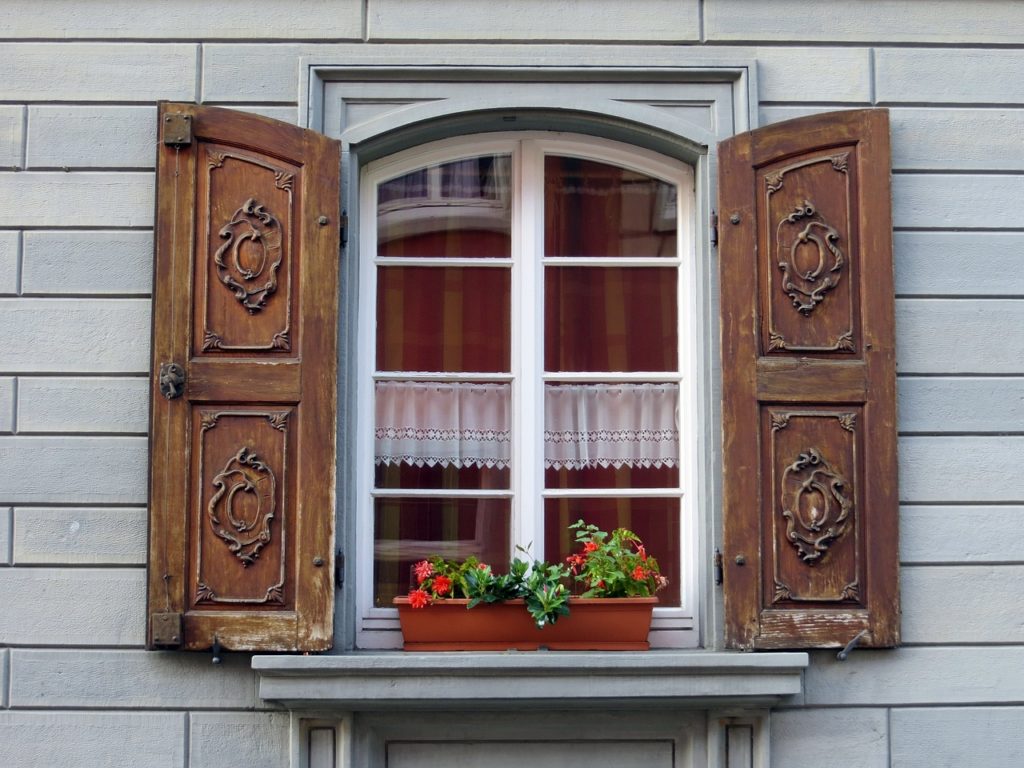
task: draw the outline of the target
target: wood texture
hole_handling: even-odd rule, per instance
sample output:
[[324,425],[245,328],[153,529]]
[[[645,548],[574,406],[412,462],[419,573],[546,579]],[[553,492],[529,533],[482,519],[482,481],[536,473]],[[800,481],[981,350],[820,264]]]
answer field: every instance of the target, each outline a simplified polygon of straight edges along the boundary
[[[145,575],[140,568],[0,568],[0,594],[18,596],[18,600],[10,600],[0,615],[0,636],[10,645],[67,646],[140,646],[144,640],[143,624],[140,620],[145,606]],[[59,596],[60,610],[54,610],[55,596]]]
[[187,716],[180,712],[113,712],[107,713],[6,711],[0,713],[0,743],[4,743],[5,761],[12,766],[47,766],[51,768],[75,768],[80,765],[95,768],[114,768],[125,765],[126,755],[134,768],[183,768],[185,764],[185,728]]
[[246,0],[180,0],[157,11],[129,0],[100,0],[84,5],[74,0],[51,0],[44,6],[29,0],[11,0],[6,5],[6,38],[113,39],[200,39],[207,38],[252,40],[291,38],[360,38],[362,16],[360,0],[273,0],[259,4],[258,14]]
[[152,231],[43,231],[24,232],[22,279],[24,293],[37,295],[90,294],[99,295],[108,294],[149,296],[152,288],[153,238]]
[[832,766],[856,766],[860,768],[890,768],[888,757],[888,712],[884,709],[838,708],[840,709],[774,711],[771,717],[771,764],[791,768],[823,768],[823,745],[827,745],[828,764]]
[[[657,41],[695,41],[699,39],[699,3],[694,0],[638,0],[625,4],[613,4],[559,0],[520,0],[514,13],[495,14],[494,9],[470,0],[450,0],[441,4],[430,0],[371,0],[368,9],[368,35],[370,39],[417,40],[562,40],[607,41],[620,40]],[[417,18],[417,24],[409,24],[410,13]]]
[[254,675],[244,656],[226,653],[214,676],[209,674],[210,658],[194,654],[154,654],[138,649],[93,650],[77,649],[12,649],[11,703],[15,708],[153,708],[250,709],[255,708]]
[[940,765],[959,766],[969,765],[973,768],[1002,768],[1024,764],[1024,742],[1021,738],[1021,725],[1024,721],[1024,708],[1018,707],[928,708],[896,709],[892,711],[891,730],[892,765],[902,768],[933,768]]
[[5,76],[0,84],[0,99],[36,101],[89,101],[149,102],[161,98],[191,99],[195,97],[197,66],[197,46],[193,44],[97,43],[8,43],[0,43],[0,61],[5,62]]
[[266,713],[248,712],[226,713],[206,713],[194,713],[190,718],[189,768],[221,768],[227,765],[252,766],[289,766],[290,724],[290,713],[284,712]]
[[812,0],[774,0],[770,4],[748,0],[708,0],[704,3],[706,39],[716,41],[762,41],[785,42],[798,35],[805,41],[866,42],[879,41],[913,43],[992,43],[1017,44],[1020,40],[1019,30],[1024,24],[1024,9],[1017,5],[988,0],[975,0],[971,3],[944,3],[938,8],[934,3],[908,2],[901,0],[862,0],[840,14],[833,5]]
[[14,392],[15,384],[15,379],[12,377],[0,377],[0,433],[8,433],[13,432],[15,420],[15,396]]
[[0,232],[0,295],[16,295],[19,290],[19,266],[21,258],[21,250],[20,233],[15,231]]
[[888,117],[886,111],[861,110],[801,118],[735,137],[720,144],[720,216],[723,370],[724,541],[727,644],[742,648],[841,647],[864,629],[863,645],[892,646],[899,641],[894,319],[891,244]]
[[18,106],[0,106],[0,168],[6,168],[23,167],[24,123],[24,107]]
[[[191,116],[195,140],[184,148],[159,146],[152,374],[151,497],[149,613],[171,612],[184,614],[184,649],[205,649],[217,639],[224,648],[240,650],[322,650],[330,647],[333,618],[333,555],[339,145],[325,137],[265,118],[223,109],[161,104],[160,119],[172,113]],[[167,401],[158,390],[160,366],[171,361],[184,367],[186,382],[184,396]]]
[[[19,433],[57,433],[96,432],[145,434],[148,430],[149,386],[145,378],[109,377],[20,377],[18,387],[18,415]],[[0,403],[2,403],[3,382],[0,378]]]
[[846,705],[867,706],[965,704],[1019,704],[1021,700],[1021,683],[1016,672],[1024,662],[1024,648],[1017,646],[956,646],[903,648],[882,652],[860,649],[845,661],[837,661],[835,651],[815,653],[805,675],[805,702],[808,707]]
[[13,546],[14,562],[19,565],[28,564],[62,565],[66,564],[111,565],[145,565],[146,547],[146,514],[144,509],[118,508],[92,509],[71,508],[25,507],[14,510]]

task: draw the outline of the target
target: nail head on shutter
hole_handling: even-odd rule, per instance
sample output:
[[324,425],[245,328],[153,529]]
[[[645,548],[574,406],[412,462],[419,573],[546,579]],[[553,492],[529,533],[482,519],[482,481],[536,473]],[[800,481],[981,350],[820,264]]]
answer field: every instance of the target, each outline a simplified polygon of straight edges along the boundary
[[734,225],[740,224],[740,215],[737,213],[732,213],[730,217],[730,222]]
[[325,561],[322,557],[318,556],[313,558],[313,565],[316,567],[322,567]]
[[325,226],[330,222],[327,216],[322,215],[318,217],[317,222],[320,226]]

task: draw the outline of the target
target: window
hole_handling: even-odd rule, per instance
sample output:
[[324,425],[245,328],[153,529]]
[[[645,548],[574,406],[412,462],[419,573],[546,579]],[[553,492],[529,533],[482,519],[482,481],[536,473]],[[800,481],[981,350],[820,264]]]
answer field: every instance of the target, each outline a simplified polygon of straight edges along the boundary
[[658,557],[671,586],[662,594],[651,642],[663,645],[695,645],[696,541],[694,474],[696,431],[694,337],[698,318],[693,298],[693,173],[685,164],[619,143],[574,135],[525,132],[437,142],[376,161],[365,168],[361,179],[358,425],[359,646],[390,647],[400,642],[390,598],[408,591],[412,563],[433,554],[459,558],[474,555],[501,568],[519,546],[551,562],[564,559],[572,547],[567,525],[582,517],[606,530],[622,526],[636,531]]

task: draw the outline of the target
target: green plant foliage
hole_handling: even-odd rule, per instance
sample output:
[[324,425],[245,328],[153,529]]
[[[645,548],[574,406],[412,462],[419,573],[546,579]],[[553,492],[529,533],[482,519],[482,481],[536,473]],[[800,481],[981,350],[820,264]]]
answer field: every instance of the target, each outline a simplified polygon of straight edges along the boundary
[[609,534],[580,520],[570,526],[582,551],[567,558],[567,565],[513,558],[507,573],[496,574],[490,566],[473,557],[460,561],[448,560],[435,556],[416,564],[413,569],[418,586],[408,594],[413,608],[422,608],[434,601],[450,598],[467,598],[469,610],[481,604],[523,599],[527,609],[538,628],[555,623],[560,617],[569,615],[570,580],[583,590],[580,597],[648,597],[667,584],[654,557],[648,555],[638,536],[622,527]]

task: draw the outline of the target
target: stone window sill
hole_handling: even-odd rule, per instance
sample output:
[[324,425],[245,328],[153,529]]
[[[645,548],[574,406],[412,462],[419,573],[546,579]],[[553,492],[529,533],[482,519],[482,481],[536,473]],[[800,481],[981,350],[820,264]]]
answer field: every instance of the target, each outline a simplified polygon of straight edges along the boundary
[[802,692],[802,673],[809,663],[806,652],[763,653],[689,651],[654,651],[611,653],[558,652],[451,653],[356,652],[327,656],[253,656],[252,667],[259,675],[259,697],[292,708],[336,708],[351,711],[428,707],[503,709],[525,706],[588,708],[662,706],[689,708],[716,706],[768,706]]

